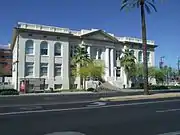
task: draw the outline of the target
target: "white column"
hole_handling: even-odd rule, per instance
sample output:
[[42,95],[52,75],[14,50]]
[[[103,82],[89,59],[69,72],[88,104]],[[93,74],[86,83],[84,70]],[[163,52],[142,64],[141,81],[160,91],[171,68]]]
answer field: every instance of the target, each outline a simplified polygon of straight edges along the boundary
[[110,63],[111,69],[111,77],[115,76],[114,75],[114,49],[111,49],[110,52],[110,61],[111,65]]
[[87,52],[88,52],[90,59],[91,57],[91,50],[90,46],[87,47]]
[[117,78],[116,74],[117,70],[116,72],[117,68],[115,66],[114,69],[114,77],[115,77],[114,79],[116,82]]
[[106,48],[105,53],[105,73],[106,81],[108,76],[109,78],[109,48]]
[[96,59],[98,59],[99,55],[99,49],[96,49]]

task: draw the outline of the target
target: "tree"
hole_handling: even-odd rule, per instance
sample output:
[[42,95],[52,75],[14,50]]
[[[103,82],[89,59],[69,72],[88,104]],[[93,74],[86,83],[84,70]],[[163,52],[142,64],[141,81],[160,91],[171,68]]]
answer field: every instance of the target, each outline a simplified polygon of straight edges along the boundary
[[73,64],[74,65],[78,65],[82,67],[86,66],[88,63],[92,62],[92,60],[91,60],[87,51],[86,48],[82,47],[81,48],[80,46],[76,48],[76,54],[73,58],[72,60]]
[[157,11],[155,6],[154,5],[155,0],[122,0],[121,10],[125,8],[133,8],[137,7],[138,9],[140,6],[141,16],[141,20],[142,36],[143,52],[143,60],[144,68],[143,66],[144,78],[144,94],[149,94],[148,87],[148,72],[147,55],[147,42],[146,29],[145,12],[145,8],[147,12],[147,13],[151,13],[151,8],[155,10],[156,11]]
[[[85,71],[87,65],[93,61],[91,60],[87,51],[86,48],[82,47],[81,48],[80,46],[76,48],[76,55],[73,57],[72,61],[72,65],[76,66],[77,74],[78,72],[80,76],[80,85],[81,83],[83,78],[85,78]],[[84,77],[81,78],[81,76],[82,76]],[[84,73],[82,73],[83,71]],[[85,81],[84,79],[83,81]]]
[[165,80],[165,70],[161,69],[156,68],[158,69],[156,69],[155,77],[157,84],[162,83],[162,86]]
[[[140,78],[141,80],[144,75],[143,68],[143,64],[141,64],[137,63],[135,67],[137,67],[135,69],[134,76],[136,79],[134,80],[139,81]],[[148,75],[148,79],[151,80],[154,78],[155,78],[156,73],[156,69],[158,68],[155,67],[148,67],[149,74]]]
[[83,79],[83,85],[84,87],[82,88],[86,89],[85,84],[87,77],[89,77],[93,79],[94,80],[96,78],[101,78],[104,73],[104,66],[102,65],[100,65],[94,62],[91,62],[89,63],[85,66],[79,68],[79,70],[73,70],[73,74],[76,76],[81,76]]
[[128,50],[130,49],[124,49],[126,50],[122,53],[124,54],[120,59],[121,66],[124,67],[125,72],[127,79],[127,84],[129,87],[129,81],[132,76],[133,76],[135,67],[135,59],[136,59],[134,55]]

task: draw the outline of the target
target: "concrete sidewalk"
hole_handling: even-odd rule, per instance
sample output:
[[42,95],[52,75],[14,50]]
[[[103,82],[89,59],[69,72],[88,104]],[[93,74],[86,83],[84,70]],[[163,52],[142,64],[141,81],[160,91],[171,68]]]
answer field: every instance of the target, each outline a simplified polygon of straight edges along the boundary
[[78,94],[76,95],[83,94],[91,94],[94,92],[81,91],[77,91],[79,92],[62,92],[48,93],[30,93],[15,95],[0,95],[0,97],[13,97],[28,96],[38,96],[53,95],[74,95]]
[[167,98],[180,97],[180,92],[178,93],[164,93],[149,95],[139,95],[125,96],[110,97],[100,98],[100,101],[124,101],[137,100],[152,99],[158,99]]

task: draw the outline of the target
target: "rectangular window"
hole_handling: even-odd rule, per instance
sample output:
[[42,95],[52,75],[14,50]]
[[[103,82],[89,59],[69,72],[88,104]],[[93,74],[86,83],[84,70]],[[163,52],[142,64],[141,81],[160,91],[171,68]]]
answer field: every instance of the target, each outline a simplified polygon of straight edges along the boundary
[[33,74],[33,68],[34,70],[33,66],[34,68],[34,63],[32,62],[26,62],[25,65],[25,76],[32,76]]
[[117,67],[116,72],[116,77],[120,77],[121,73],[121,67]]
[[48,55],[48,47],[42,47],[41,50],[41,55]]
[[55,55],[56,56],[61,56],[61,48],[62,50],[61,45],[60,43],[56,43],[55,46],[55,51],[54,49]]
[[55,67],[54,72],[54,76],[61,76],[62,64],[55,64],[54,69]]
[[26,47],[26,54],[33,54],[33,48],[34,50],[33,45],[30,45]]
[[62,88],[62,84],[55,84],[54,87],[54,89],[61,89]]
[[70,52],[70,56],[72,57],[76,55],[76,51],[77,47],[76,45],[71,45]]
[[48,89],[48,84],[40,84],[40,90],[44,90]]
[[98,52],[98,59],[101,59],[102,51],[102,49],[99,49]]
[[118,51],[117,49],[116,54],[116,60],[118,60],[119,59],[121,55],[121,51]]
[[40,75],[43,76],[47,76],[48,70],[48,63],[41,63],[40,66]]

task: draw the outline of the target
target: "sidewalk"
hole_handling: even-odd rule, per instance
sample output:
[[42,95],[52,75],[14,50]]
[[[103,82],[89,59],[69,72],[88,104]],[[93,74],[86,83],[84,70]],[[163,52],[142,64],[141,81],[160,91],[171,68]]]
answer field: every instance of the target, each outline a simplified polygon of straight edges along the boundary
[[[124,92],[143,92],[145,90],[143,89],[122,89],[119,91]],[[165,90],[162,89],[160,90],[150,90],[148,91],[156,92],[160,92],[173,91],[179,91],[180,93],[180,89],[163,89]]]
[[93,92],[81,91],[77,91],[79,92],[62,92],[48,93],[30,93],[15,95],[0,95],[0,97],[13,97],[28,96],[37,96],[52,95],[74,95],[78,94],[76,95],[83,94],[93,94]]
[[169,98],[176,97],[180,97],[180,92],[178,93],[163,93],[159,94],[147,95],[139,95],[127,96],[119,97],[121,96],[114,97],[100,98],[100,101],[125,101],[136,100],[151,99],[156,99]]

